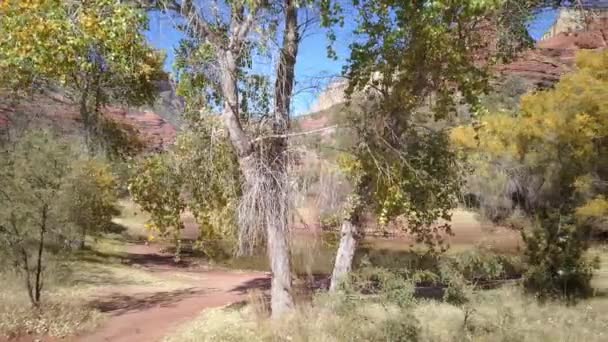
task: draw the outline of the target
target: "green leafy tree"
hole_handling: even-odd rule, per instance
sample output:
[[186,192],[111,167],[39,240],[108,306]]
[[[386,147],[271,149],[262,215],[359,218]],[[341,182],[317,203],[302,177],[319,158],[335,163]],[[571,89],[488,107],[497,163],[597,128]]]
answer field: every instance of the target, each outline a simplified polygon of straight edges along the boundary
[[60,87],[69,98],[79,105],[81,117],[89,139],[108,136],[112,139],[98,139],[97,142],[111,149],[122,149],[121,143],[129,139],[121,136],[128,133],[116,128],[116,124],[99,115],[102,108],[112,102],[120,101],[135,105],[151,102],[155,94],[154,81],[163,77],[162,69],[163,57],[149,47],[142,32],[147,27],[147,18],[144,12],[127,3],[108,0],[100,0],[79,2],[51,0],[16,1],[11,0],[0,3],[0,87],[12,90],[31,92],[37,89]]
[[188,113],[188,126],[178,136],[174,145],[164,154],[148,157],[135,163],[133,175],[129,183],[129,189],[135,201],[151,214],[150,228],[166,236],[172,236],[177,244],[176,258],[179,258],[179,242],[181,231],[184,227],[181,217],[185,210],[192,212],[199,226],[198,244],[201,250],[210,258],[233,254],[237,231],[236,212],[238,199],[240,195],[240,175],[235,155],[220,122],[214,117],[197,113]]
[[175,169],[175,166],[169,155],[163,154],[159,154],[147,157],[135,165],[128,187],[131,194],[135,202],[151,215],[150,221],[147,227],[151,230],[159,233],[163,236],[172,236],[175,242],[176,249],[175,258],[178,262],[181,246],[180,238],[184,225],[181,219],[181,215],[186,208],[186,204],[182,196],[183,179]]
[[352,102],[348,123],[355,139],[344,159],[343,168],[356,187],[344,210],[341,241],[332,278],[332,289],[336,289],[339,282],[350,269],[357,242],[363,234],[359,221],[359,214],[362,208],[369,207],[376,211],[383,225],[398,217],[404,217],[407,222],[406,230],[431,247],[442,242],[442,233],[450,233],[449,225],[433,225],[440,219],[449,220],[451,210],[456,204],[464,169],[459,167],[457,154],[450,148],[446,125],[462,105],[467,105],[473,113],[479,108],[479,97],[487,88],[487,75],[485,67],[476,61],[476,52],[484,47],[484,38],[477,25],[490,19],[500,7],[493,1],[360,1],[357,7],[361,18],[356,31],[361,37],[351,48],[351,56],[346,70]]
[[84,248],[87,235],[92,235],[107,231],[111,228],[112,222],[112,218],[120,214],[117,204],[117,188],[116,180],[111,170],[110,164],[100,159],[85,158],[71,163],[73,170],[67,177],[67,183],[64,196],[65,206],[68,210],[68,220],[77,227],[80,233],[80,248]]

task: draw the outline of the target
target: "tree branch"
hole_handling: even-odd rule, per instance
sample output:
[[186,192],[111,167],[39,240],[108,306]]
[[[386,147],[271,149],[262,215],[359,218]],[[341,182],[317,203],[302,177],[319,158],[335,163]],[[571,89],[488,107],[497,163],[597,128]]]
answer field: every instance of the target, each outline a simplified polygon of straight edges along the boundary
[[330,130],[335,129],[341,127],[338,125],[331,125],[333,126],[329,126],[317,129],[301,132],[281,134],[274,134],[262,136],[257,138],[252,141],[254,143],[264,140],[269,139],[276,139],[283,138],[281,139],[287,138],[306,135],[319,133]]

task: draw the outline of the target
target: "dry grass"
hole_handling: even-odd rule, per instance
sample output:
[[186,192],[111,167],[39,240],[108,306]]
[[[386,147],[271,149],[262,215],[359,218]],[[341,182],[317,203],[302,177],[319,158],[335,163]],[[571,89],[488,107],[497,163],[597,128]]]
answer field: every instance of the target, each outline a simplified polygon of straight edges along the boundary
[[[48,265],[41,309],[37,310],[31,308],[23,282],[19,275],[8,271],[0,272],[1,283],[0,290],[0,340],[4,337],[11,337],[24,335],[61,337],[92,329],[102,321],[104,316],[96,309],[88,304],[100,297],[113,292],[125,293],[130,291],[145,292],[167,291],[192,287],[192,279],[185,279],[166,274],[158,274],[133,266],[128,265],[123,262],[128,256],[126,250],[128,245],[122,235],[111,234],[105,237],[87,240],[88,249],[76,252]],[[123,202],[123,215],[115,220],[127,227],[128,236],[136,235],[144,231],[143,223],[148,218],[130,202]]]
[[[469,303],[458,306],[435,300],[416,300],[408,307],[401,309],[390,303],[380,303],[368,299],[322,293],[315,295],[313,301],[300,304],[294,313],[277,322],[270,321],[263,301],[254,295],[249,305],[241,308],[223,308],[206,311],[196,319],[183,325],[173,334],[166,337],[165,342],[250,341],[302,341],[327,342],[350,341],[393,341],[448,342],[474,341],[485,342],[501,341],[534,342],[599,342],[608,341],[608,264],[606,247],[592,249],[591,254],[601,256],[602,267],[593,279],[598,295],[573,305],[556,302],[541,303],[516,286],[509,286],[493,290],[474,292]],[[412,328],[417,331],[416,337],[411,335]]]
[[4,288],[0,293],[0,339],[4,337],[9,338],[24,335],[64,337],[80,331],[86,331],[92,329],[102,321],[103,317],[97,310],[82,305],[77,297],[70,300],[50,300],[45,302],[39,310],[32,309],[25,293],[19,293],[21,289],[8,290]]
[[[0,274],[3,280],[0,289],[0,340],[4,337],[9,338],[24,335],[61,337],[70,335],[76,332],[92,329],[104,318],[98,311],[83,304],[82,298],[77,296],[55,296],[52,290],[43,294],[43,302],[40,309],[32,308],[21,280],[17,275],[7,272]],[[53,283],[53,279],[49,279],[49,283]]]
[[[574,306],[566,306],[560,303],[540,304],[532,298],[525,296],[520,289],[510,287],[477,294],[471,303],[463,307],[435,301],[420,301],[403,310],[393,306],[363,301],[345,310],[335,297],[324,295],[318,296],[313,304],[300,307],[297,312],[281,321],[271,322],[261,317],[253,305],[238,309],[223,308],[207,311],[197,319],[183,326],[173,335],[166,338],[165,342],[246,341],[313,341],[317,342],[366,340],[371,341],[395,341],[446,342],[474,341],[573,342],[577,341],[594,342],[606,341],[608,337],[608,298],[596,298],[582,302]],[[417,336],[406,336],[412,327],[417,327]]]
[[562,342],[573,341],[599,342],[608,340],[608,322],[605,318],[608,313],[608,298],[603,297],[593,298],[572,306],[567,306],[562,303],[549,303],[541,304],[533,298],[523,295],[518,288],[505,288],[478,294],[473,302],[464,307],[456,307],[448,304],[429,301],[418,305],[415,309],[415,315],[421,324],[421,341],[447,342],[464,340],[475,341],[499,341]]
[[[461,252],[469,249],[473,246],[482,247],[485,249],[503,253],[511,253],[523,247],[523,243],[519,232],[509,228],[493,226],[480,221],[475,213],[461,209],[455,209],[452,214],[451,225],[453,236],[444,236],[451,252]],[[397,251],[409,250],[413,247],[420,248],[424,246],[415,245],[412,237],[402,234],[397,227],[388,232],[394,235],[394,237],[388,238],[370,238],[366,239],[367,243],[372,245],[377,249],[383,249]]]

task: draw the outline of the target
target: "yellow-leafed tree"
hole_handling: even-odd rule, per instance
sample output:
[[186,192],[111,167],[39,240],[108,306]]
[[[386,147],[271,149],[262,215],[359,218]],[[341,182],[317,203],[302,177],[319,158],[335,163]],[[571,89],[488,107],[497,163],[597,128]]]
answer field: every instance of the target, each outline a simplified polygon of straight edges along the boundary
[[137,105],[153,101],[155,93],[154,81],[163,77],[162,66],[165,58],[150,47],[142,33],[147,26],[147,18],[144,11],[126,3],[109,0],[77,1],[42,0],[8,0],[0,2],[0,89],[30,93],[37,90],[61,88],[66,96],[80,106],[80,115],[90,138],[114,132],[99,115],[100,108],[111,102],[121,101]]
[[[452,141],[468,155],[475,169],[469,183],[484,210],[496,214],[493,218],[500,220],[507,218],[516,210],[525,214],[536,228],[524,234],[528,248],[526,253],[531,261],[527,281],[531,287],[546,287],[550,283],[555,285],[553,293],[563,293],[564,289],[587,290],[591,264],[580,262],[587,247],[586,242],[590,236],[605,236],[608,202],[605,198],[608,188],[608,52],[582,52],[577,57],[577,70],[565,76],[553,89],[531,93],[521,98],[520,111],[485,114],[478,125],[459,127],[451,132]],[[551,260],[551,267],[546,267],[544,261]],[[575,283],[587,284],[578,288]]]

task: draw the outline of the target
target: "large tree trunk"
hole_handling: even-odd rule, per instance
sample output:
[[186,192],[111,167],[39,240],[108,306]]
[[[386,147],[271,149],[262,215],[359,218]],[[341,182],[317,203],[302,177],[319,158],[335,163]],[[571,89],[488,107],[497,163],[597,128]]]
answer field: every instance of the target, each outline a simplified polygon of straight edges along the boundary
[[269,217],[267,223],[268,251],[272,269],[271,308],[273,317],[278,317],[293,308],[294,303],[291,292],[292,282],[291,278],[288,217],[288,207],[289,201],[287,188],[288,184],[288,144],[287,135],[290,124],[290,106],[293,90],[296,58],[298,49],[299,39],[297,23],[297,6],[295,0],[285,0],[285,29],[279,63],[277,67],[277,77],[275,85],[275,112],[272,129],[274,134],[277,138],[270,140],[269,157],[270,169],[274,173],[268,181],[273,185],[276,200],[281,202],[274,206],[276,217]]
[[[179,5],[174,5],[178,12],[187,17],[191,27],[191,31],[213,44],[217,50],[221,73],[221,86],[224,99],[223,118],[232,144],[236,151],[240,169],[245,179],[244,192],[250,191],[261,182],[265,185],[264,189],[271,197],[271,205],[265,204],[264,208],[256,208],[258,216],[256,221],[266,223],[267,249],[272,272],[271,305],[274,318],[292,308],[290,255],[287,220],[288,216],[287,205],[287,136],[289,125],[290,103],[293,91],[295,63],[299,41],[297,15],[298,8],[295,0],[285,0],[285,28],[275,87],[275,107],[271,122],[273,138],[252,140],[244,130],[240,122],[238,81],[239,69],[237,61],[247,41],[247,36],[258,9],[251,9],[246,15],[244,5],[233,6],[227,40],[209,27],[209,23],[199,14],[192,0],[185,0]],[[264,7],[264,1],[255,2],[254,8]]]
[[341,229],[341,237],[339,246],[331,279],[330,291],[336,291],[341,283],[345,280],[352,268],[353,260],[360,236],[358,224],[351,222],[351,220],[344,220]]
[[[288,226],[286,211],[284,216],[280,214],[273,218],[269,217],[267,221],[267,250],[272,272],[271,295],[271,309],[272,317],[279,317],[293,308],[294,304],[292,296],[292,281],[291,277],[290,252],[288,236],[289,237]],[[282,199],[281,193],[277,193],[278,200]]]

